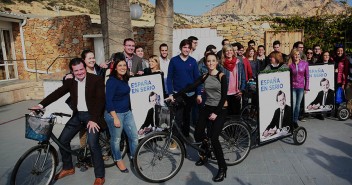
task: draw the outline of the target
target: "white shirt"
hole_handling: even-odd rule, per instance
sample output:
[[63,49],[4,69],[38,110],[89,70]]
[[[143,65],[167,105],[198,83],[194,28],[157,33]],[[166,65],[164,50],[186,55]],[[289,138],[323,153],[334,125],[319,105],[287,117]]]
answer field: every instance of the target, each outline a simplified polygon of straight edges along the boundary
[[88,109],[86,103],[86,96],[85,92],[86,88],[86,77],[81,81],[79,81],[76,77],[75,80],[76,80],[78,85],[76,86],[78,87],[77,92],[77,110],[80,111],[88,111]]
[[160,62],[160,66],[161,70],[164,74],[164,78],[167,78],[169,63],[170,63],[170,59],[166,58],[166,60],[165,60],[161,57],[159,57]]

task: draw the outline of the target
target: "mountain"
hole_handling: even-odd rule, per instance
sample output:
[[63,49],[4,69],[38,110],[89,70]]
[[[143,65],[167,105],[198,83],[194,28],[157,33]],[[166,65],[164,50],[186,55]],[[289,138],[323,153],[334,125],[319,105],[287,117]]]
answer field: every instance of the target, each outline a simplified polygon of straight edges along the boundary
[[204,16],[219,15],[229,14],[242,15],[292,15],[311,16],[325,14],[338,14],[344,12],[348,6],[347,3],[339,2],[332,0],[226,0],[225,2],[214,8],[208,12],[204,14]]

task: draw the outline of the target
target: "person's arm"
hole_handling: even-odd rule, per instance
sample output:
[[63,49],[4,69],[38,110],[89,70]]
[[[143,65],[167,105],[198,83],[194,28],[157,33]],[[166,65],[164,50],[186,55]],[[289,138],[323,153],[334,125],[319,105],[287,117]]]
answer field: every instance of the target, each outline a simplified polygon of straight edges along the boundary
[[50,94],[39,103],[39,104],[43,106],[43,108],[49,105],[57,100],[66,94],[70,91],[70,87],[72,84],[74,79],[68,79],[63,82],[63,85]]
[[247,82],[248,80],[253,78],[253,73],[249,60],[246,58],[243,60],[247,62],[246,63],[248,71],[248,77]]
[[228,90],[227,85],[228,87],[227,82],[227,80],[226,75],[223,74],[220,80],[221,82],[221,98],[217,106],[215,113],[217,115],[219,115],[220,112],[224,106],[224,104],[227,98],[227,88]]
[[[195,61],[195,65],[193,67],[193,73],[194,79],[198,79],[200,76],[197,63]],[[201,94],[202,85],[201,87],[200,84],[196,87],[196,92],[195,92],[199,97]]]
[[309,70],[308,61],[307,64],[305,68],[305,75],[304,73],[305,77],[305,91],[309,91]]
[[241,63],[238,65],[242,65],[241,69],[239,68],[237,68],[241,70],[238,70],[238,72],[240,79],[240,86],[239,86],[241,93],[245,91],[246,85],[246,76],[245,72],[244,65],[245,64]]
[[[99,76],[95,84],[93,85],[95,85],[94,90],[95,88],[95,95],[94,104],[95,106],[94,111],[90,111],[91,117],[91,119],[90,120],[95,122],[98,123],[104,111],[105,105],[105,88],[104,81],[103,77]],[[95,75],[94,77],[96,77]]]
[[192,91],[196,88],[200,86],[200,84],[204,83],[205,80],[208,76],[208,74],[201,76],[192,84],[188,85],[184,88],[172,96],[175,98],[176,98],[183,95],[184,94]]
[[175,60],[171,59],[168,67],[167,83],[167,90],[170,95],[173,94],[174,90],[173,92],[173,87],[174,71],[174,61]]
[[113,102],[114,93],[116,92],[117,86],[116,79],[115,81],[114,77],[110,77],[107,81],[106,83],[106,87],[105,102],[105,106],[106,104],[105,108],[107,111],[108,112],[114,111],[114,107]]

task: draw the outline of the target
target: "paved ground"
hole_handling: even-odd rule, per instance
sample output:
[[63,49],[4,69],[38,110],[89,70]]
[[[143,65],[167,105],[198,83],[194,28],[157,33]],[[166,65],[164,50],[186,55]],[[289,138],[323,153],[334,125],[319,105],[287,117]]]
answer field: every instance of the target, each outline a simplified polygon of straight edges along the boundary
[[[238,165],[229,167],[226,179],[222,182],[217,184],[240,185],[279,185],[283,184],[288,185],[310,185],[314,184],[321,185],[352,185],[352,120],[342,122],[329,119],[323,121],[311,119],[299,125],[306,127],[308,134],[307,142],[300,146],[293,145],[292,139],[288,138],[252,149],[249,155],[243,162]],[[13,166],[19,158],[27,149],[36,144],[36,142],[24,138],[24,118],[20,118],[28,111],[25,110],[38,102],[34,101],[24,101],[16,104],[0,107],[0,185],[7,184],[9,180]],[[217,171],[217,165],[212,162],[206,166],[200,167],[195,166],[196,155],[194,151],[189,150],[189,158],[185,162],[180,172],[172,179],[162,184],[171,185],[204,185],[215,184],[211,179]],[[106,185],[127,185],[147,184],[131,170],[129,174],[123,174],[118,171],[116,167],[106,169]],[[76,169],[76,174],[65,178],[54,183],[56,185],[80,185],[93,184],[94,178],[93,168],[83,173]],[[62,125],[58,125],[54,128],[54,132],[58,134],[63,127]],[[128,160],[125,160],[127,165],[129,166]]]

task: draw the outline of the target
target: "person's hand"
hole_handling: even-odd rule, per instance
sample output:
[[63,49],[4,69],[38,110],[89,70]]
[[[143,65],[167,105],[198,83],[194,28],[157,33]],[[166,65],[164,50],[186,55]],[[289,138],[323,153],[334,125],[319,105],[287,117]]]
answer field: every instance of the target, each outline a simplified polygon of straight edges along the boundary
[[114,125],[116,128],[120,128],[121,124],[120,120],[118,118],[114,118]]
[[315,104],[311,107],[315,110],[319,109],[320,105],[320,103],[316,104]]
[[64,80],[71,79],[73,78],[73,74],[67,74],[64,79]]
[[202,99],[201,95],[198,95],[197,98],[197,104],[201,104],[202,103]]
[[341,89],[345,89],[345,85],[340,86],[343,88]]
[[314,107],[312,105],[308,105],[307,108],[309,110],[310,110]]
[[102,68],[108,68],[108,65],[104,62],[102,62],[99,66]]
[[172,102],[176,101],[175,100],[172,94],[170,94],[168,98],[164,99],[167,101],[170,100]]
[[305,89],[304,94],[307,94],[309,92],[306,90]]
[[130,72],[130,76],[134,76],[134,73],[132,72]]
[[39,106],[41,105],[38,105],[34,106],[28,109],[33,110],[39,110],[43,108],[44,107]]
[[265,137],[267,137],[269,135],[268,130],[265,130],[262,135]]
[[138,71],[137,74],[139,75],[143,75],[145,73],[142,71]]
[[140,129],[138,132],[139,135],[143,135],[144,131],[144,129]]
[[91,133],[91,130],[94,134],[96,130],[97,134],[98,133],[100,128],[97,123],[96,123],[93,121],[89,121],[87,125],[88,131],[88,133]]
[[211,113],[208,119],[212,121],[214,121],[217,117],[218,116],[214,113]]
[[235,96],[238,100],[239,99],[242,97],[242,92],[238,92],[240,93],[235,94]]

